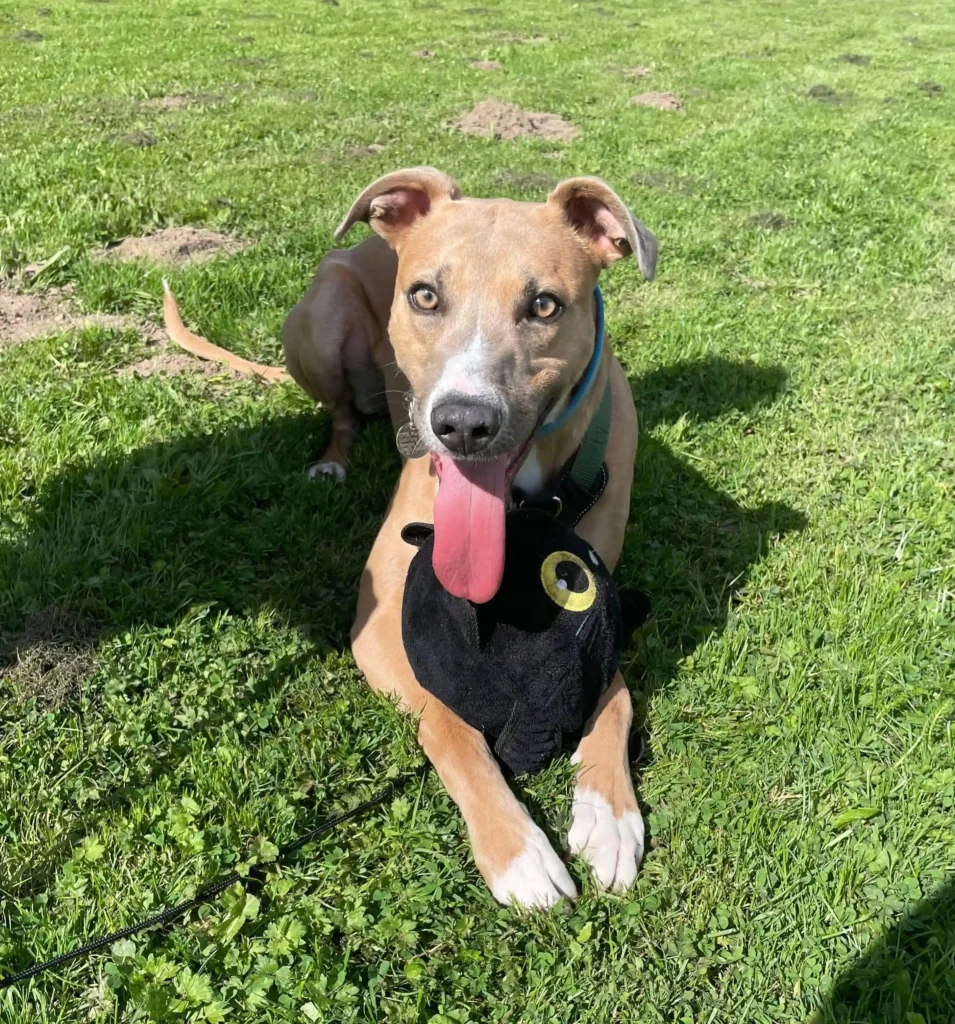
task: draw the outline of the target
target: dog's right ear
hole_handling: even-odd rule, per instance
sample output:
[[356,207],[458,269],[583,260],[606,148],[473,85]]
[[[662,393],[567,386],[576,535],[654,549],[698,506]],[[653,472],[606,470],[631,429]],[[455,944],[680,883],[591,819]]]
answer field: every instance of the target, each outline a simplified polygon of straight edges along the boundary
[[334,233],[335,240],[340,240],[358,220],[364,221],[393,247],[397,245],[403,233],[420,218],[427,215],[436,203],[461,198],[460,188],[454,180],[437,169],[429,167],[417,167],[394,172],[378,179],[363,191]]

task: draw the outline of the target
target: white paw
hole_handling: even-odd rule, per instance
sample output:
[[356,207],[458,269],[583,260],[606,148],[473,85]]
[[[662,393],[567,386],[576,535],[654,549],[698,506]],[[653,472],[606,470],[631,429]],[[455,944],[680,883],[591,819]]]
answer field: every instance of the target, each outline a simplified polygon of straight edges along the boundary
[[307,474],[308,478],[313,480],[320,474],[331,476],[335,478],[337,482],[343,482],[346,478],[346,470],[340,463],[333,461],[320,461],[310,465],[307,469]]
[[563,897],[574,899],[577,895],[576,887],[563,862],[538,826],[528,819],[529,828],[523,851],[513,859],[508,868],[494,880],[491,889],[493,896],[503,904],[515,904],[530,908],[547,908],[553,906]]
[[571,826],[568,835],[568,842],[571,852],[580,856],[589,863],[601,888],[622,892],[626,891],[635,879],[644,851],[644,823],[639,810],[626,812],[620,817],[615,816],[609,803],[603,796],[593,789],[583,789],[578,786],[573,801]]

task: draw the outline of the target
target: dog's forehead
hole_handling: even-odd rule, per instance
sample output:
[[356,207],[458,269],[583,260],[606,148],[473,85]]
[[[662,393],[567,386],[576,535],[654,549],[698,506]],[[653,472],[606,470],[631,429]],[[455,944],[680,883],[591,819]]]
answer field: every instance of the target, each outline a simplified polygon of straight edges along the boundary
[[482,269],[523,280],[534,275],[561,277],[578,274],[586,264],[582,250],[571,228],[556,209],[544,203],[523,202],[507,199],[478,199],[468,198],[439,204],[415,229],[399,253],[399,277],[406,278],[422,270],[442,268],[450,272],[460,271],[480,273]]

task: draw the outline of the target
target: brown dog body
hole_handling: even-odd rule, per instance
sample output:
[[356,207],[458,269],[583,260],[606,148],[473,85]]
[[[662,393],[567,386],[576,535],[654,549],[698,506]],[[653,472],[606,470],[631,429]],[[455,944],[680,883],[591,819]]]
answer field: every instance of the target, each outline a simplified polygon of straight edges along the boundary
[[[593,385],[578,402],[576,390],[595,352],[595,286],[601,269],[634,252],[646,277],[653,277],[657,243],[606,184],[596,179],[572,179],[559,185],[544,204],[461,198],[457,184],[433,168],[417,168],[388,175],[364,190],[338,231],[340,238],[356,220],[365,220],[380,237],[326,256],[307,294],[289,317],[282,333],[289,372],[313,398],[331,408],[334,435],[318,469],[343,479],[357,412],[378,412],[386,401],[395,426],[409,430],[422,457],[405,460],[395,494],[362,576],[351,648],[371,687],[396,698],[420,719],[418,738],[464,817],[478,866],[496,898],[505,903],[545,907],[577,891],[561,858],[509,788],[484,738],[417,684],[401,640],[401,607],[407,570],[416,549],[402,541],[400,531],[409,522],[435,522],[435,570],[450,592],[479,601],[493,591],[502,561],[503,516],[512,483],[531,493],[549,485],[580,443],[609,382],[612,390],[612,424],[605,459],[610,475],[606,490],[576,527],[612,570],[620,556],[628,517],[638,423],[626,374],[606,346]],[[573,758],[579,769],[567,844],[590,864],[601,887],[623,890],[633,881],[643,850],[643,826],[633,789],[627,751],[632,712],[630,695],[619,671],[590,722]],[[557,420],[561,426],[539,438],[541,426]]]
[[350,249],[328,252],[302,300],[295,306],[284,323],[281,334],[288,372],[308,395],[328,409],[332,420],[332,434],[326,453],[310,469],[310,474],[325,473],[344,480],[349,446],[358,427],[358,415],[377,415],[391,410],[393,419],[401,415],[401,397],[407,389],[394,368],[394,358],[388,338],[388,321],[397,262],[394,252],[379,237],[373,237]]

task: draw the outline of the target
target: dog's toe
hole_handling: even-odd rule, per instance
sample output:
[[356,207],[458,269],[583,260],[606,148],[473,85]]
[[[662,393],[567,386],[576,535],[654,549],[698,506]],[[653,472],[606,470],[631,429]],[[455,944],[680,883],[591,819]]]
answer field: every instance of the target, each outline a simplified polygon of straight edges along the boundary
[[644,825],[639,810],[626,811],[619,816],[615,815],[608,801],[595,790],[577,788],[574,799],[568,842],[571,852],[589,862],[600,888],[623,892],[633,883],[644,851]]
[[320,461],[310,465],[307,469],[307,475],[309,479],[315,479],[320,475],[325,475],[333,477],[338,482],[343,482],[346,478],[346,468],[339,463],[334,461]]
[[532,825],[523,851],[514,858],[506,870],[492,882],[491,891],[495,898],[503,904],[515,904],[523,907],[540,909],[552,907],[563,897],[574,899],[577,895],[576,887],[563,862],[551,846],[544,834],[536,825]]

